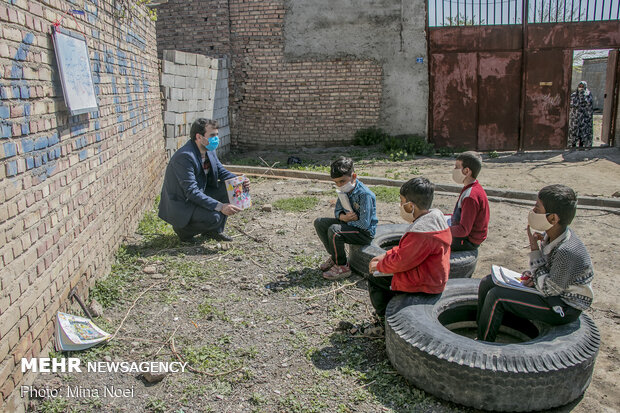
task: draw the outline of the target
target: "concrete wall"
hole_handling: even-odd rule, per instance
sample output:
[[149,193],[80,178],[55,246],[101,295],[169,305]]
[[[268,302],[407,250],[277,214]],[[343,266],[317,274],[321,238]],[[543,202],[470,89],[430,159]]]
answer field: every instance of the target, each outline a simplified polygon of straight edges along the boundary
[[594,110],[603,110],[604,102],[605,86],[607,66],[607,58],[595,58],[591,59],[583,59],[582,80],[585,80],[588,85],[588,89],[592,92]]
[[424,0],[403,1],[399,0],[343,0],[336,2],[329,0],[296,0],[286,2],[287,10],[284,29],[285,57],[291,59],[328,59],[340,57],[353,57],[359,59],[371,59],[381,64],[383,70],[381,115],[379,125],[392,133],[415,133],[427,135],[428,67],[425,27],[426,6]]
[[[21,374],[20,360],[48,353],[53,335],[56,312],[68,308],[68,291],[75,286],[83,299],[95,278],[108,272],[112,257],[123,237],[134,230],[143,210],[151,205],[160,188],[165,158],[155,38],[155,24],[149,19],[143,6],[137,7],[122,20],[112,13],[121,3],[114,0],[58,0],[52,1],[14,0],[0,3],[0,411],[19,411],[23,401],[14,390],[18,385],[31,383],[33,376]],[[83,32],[87,39],[94,83],[99,105],[98,112],[71,117],[65,107],[50,32],[53,23],[62,20],[63,27]],[[72,9],[85,10],[85,15],[73,18],[64,12]]]
[[192,123],[199,117],[217,120],[219,124],[219,132],[220,144],[217,150],[218,156],[225,155],[230,149],[230,130],[228,122],[228,107],[229,103],[228,80],[228,65],[226,59],[210,58],[200,54],[195,54],[172,50],[164,50],[161,68],[161,78],[160,82],[163,98],[163,108],[164,132],[168,157],[189,140],[189,135]]

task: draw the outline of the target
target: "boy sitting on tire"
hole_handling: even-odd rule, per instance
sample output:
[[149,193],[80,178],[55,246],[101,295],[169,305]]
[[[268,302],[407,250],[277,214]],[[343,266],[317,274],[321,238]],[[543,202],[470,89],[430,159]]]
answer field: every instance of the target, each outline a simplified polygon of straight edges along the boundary
[[[557,325],[569,323],[577,319],[581,313],[591,305],[593,297],[591,285],[593,274],[591,259],[583,243],[568,226],[575,216],[577,199],[573,189],[563,185],[550,185],[541,189],[534,207],[529,213],[527,231],[531,249],[530,258],[530,270],[523,273],[522,283],[539,291],[542,295],[526,291],[512,289],[495,285],[490,275],[481,280],[478,293],[478,340],[494,342],[501,324],[503,315],[506,311],[530,320],[539,320],[552,325]],[[543,233],[532,233],[532,229]]]
[[[452,237],[443,214],[439,209],[431,209],[434,193],[434,185],[426,178],[419,177],[407,181],[400,189],[400,214],[405,221],[411,224],[397,246],[385,253],[372,259],[369,265],[369,293],[371,302],[379,317],[384,317],[387,305],[390,299],[399,292],[438,294],[444,291],[450,268],[450,248]],[[383,274],[372,275],[376,270]],[[388,277],[384,274],[394,274]]]
[[461,251],[476,250],[487,237],[489,218],[490,218],[489,205],[486,193],[478,181],[477,177],[482,167],[482,160],[479,154],[471,151],[461,153],[457,156],[453,173],[453,180],[459,184],[464,184],[452,215],[450,227],[453,238],[451,247],[452,251]]
[[314,222],[316,233],[329,254],[327,260],[319,267],[325,279],[335,280],[351,276],[351,270],[346,258],[345,244],[369,245],[374,237],[378,221],[376,215],[376,198],[374,193],[358,180],[354,170],[352,158],[340,157],[331,164],[331,177],[340,192],[345,194],[352,210],[345,210],[339,198],[336,204],[334,214],[336,218],[317,218]]

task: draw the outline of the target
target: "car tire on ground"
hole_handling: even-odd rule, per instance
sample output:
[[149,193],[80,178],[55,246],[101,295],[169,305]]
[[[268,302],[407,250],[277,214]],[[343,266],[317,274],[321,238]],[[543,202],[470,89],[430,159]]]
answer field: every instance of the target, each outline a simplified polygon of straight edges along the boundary
[[[375,257],[384,253],[389,249],[397,245],[409,226],[409,224],[389,224],[385,225],[378,225],[376,229],[376,234],[371,244],[365,246],[353,245],[349,245],[349,262],[353,271],[364,276],[369,276],[368,268],[370,261]],[[475,270],[478,258],[478,250],[473,251],[460,251],[451,253],[449,278],[470,278],[473,274]]]
[[506,313],[498,339],[505,342],[490,343],[472,340],[475,335],[478,279],[456,279],[448,281],[445,291],[441,295],[401,294],[392,299],[387,308],[385,329],[387,354],[393,366],[416,387],[443,399],[479,409],[502,411],[527,411],[549,409],[567,404],[582,395],[590,383],[596,357],[600,343],[600,335],[594,322],[583,313],[577,321],[561,326],[551,326],[541,323],[528,321]]

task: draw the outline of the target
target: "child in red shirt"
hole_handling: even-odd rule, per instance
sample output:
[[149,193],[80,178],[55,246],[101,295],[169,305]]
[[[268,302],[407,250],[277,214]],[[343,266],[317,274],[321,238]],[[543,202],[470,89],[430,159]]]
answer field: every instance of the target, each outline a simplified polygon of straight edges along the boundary
[[456,183],[464,185],[454,210],[451,220],[450,229],[453,239],[451,247],[452,251],[476,250],[487,237],[489,218],[489,205],[486,193],[482,187],[476,179],[482,167],[482,160],[479,154],[469,150],[457,156],[453,173],[453,179]]
[[[435,186],[426,178],[418,177],[407,182],[400,188],[400,212],[403,219],[411,224],[397,246],[380,256],[373,258],[370,263],[369,291],[371,303],[379,316],[383,318],[389,300],[399,292],[417,292],[435,294],[443,292],[448,278],[450,266],[450,246],[452,239],[450,231],[443,214],[439,209],[431,209]],[[376,271],[394,275],[378,277],[371,275]]]

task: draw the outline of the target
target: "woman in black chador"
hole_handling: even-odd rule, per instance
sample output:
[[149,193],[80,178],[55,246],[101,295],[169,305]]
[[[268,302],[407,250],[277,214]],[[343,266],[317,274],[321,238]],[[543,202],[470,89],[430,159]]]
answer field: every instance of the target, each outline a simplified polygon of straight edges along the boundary
[[569,138],[569,145],[572,147],[591,147],[593,140],[593,100],[591,92],[588,90],[586,81],[581,81],[578,86],[577,90],[571,94],[570,103]]

